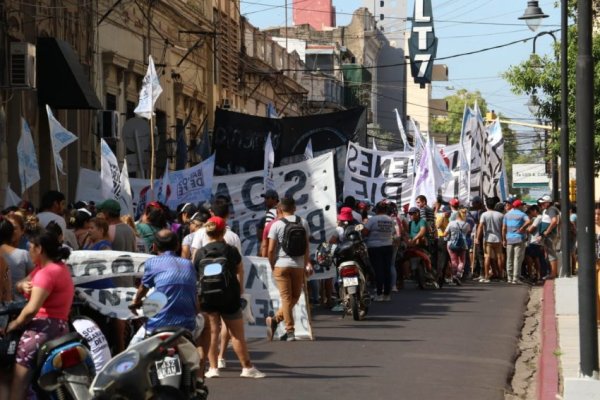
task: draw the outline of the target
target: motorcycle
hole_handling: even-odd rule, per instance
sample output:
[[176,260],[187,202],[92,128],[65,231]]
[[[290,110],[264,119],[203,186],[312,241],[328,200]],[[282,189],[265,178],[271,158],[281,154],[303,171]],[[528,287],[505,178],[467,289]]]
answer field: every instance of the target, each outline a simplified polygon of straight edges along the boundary
[[[166,327],[155,331],[143,340],[132,345],[123,352],[112,358],[96,376],[91,385],[89,392],[95,399],[146,399],[151,398],[190,399],[205,400],[208,395],[208,390],[201,379],[197,378],[197,373],[200,363],[200,357],[194,344],[191,333],[185,329],[173,327]],[[151,317],[163,308],[166,303],[166,295],[155,291],[144,300],[142,307],[145,317]]]
[[[89,397],[87,390],[95,373],[94,362],[89,350],[84,343],[84,339],[76,332],[71,332],[63,336],[45,343],[40,347],[37,357],[37,366],[34,373],[33,387],[40,398],[61,399],[79,399]],[[12,331],[4,336],[0,342],[0,355],[3,367],[14,365],[17,348],[22,332]],[[6,304],[0,306],[0,316],[4,316],[2,325],[5,330],[10,320],[19,315],[26,304],[25,300]]]
[[417,247],[409,247],[404,252],[404,256],[409,260],[411,273],[413,278],[416,282],[420,290],[429,287],[437,289],[441,288],[435,275],[437,275],[432,268],[428,268],[425,261],[426,257],[429,261],[429,255],[423,250]]
[[323,268],[329,268],[332,264],[337,266],[339,290],[339,297],[342,302],[343,310],[343,316],[352,315],[353,319],[357,321],[365,318],[368,312],[371,300],[370,296],[367,290],[365,275],[365,269],[372,269],[368,256],[368,252],[365,244],[362,238],[361,232],[365,226],[358,224],[353,227],[348,227],[344,234],[345,239],[340,245],[325,243],[320,244],[316,251],[315,260],[318,265]]

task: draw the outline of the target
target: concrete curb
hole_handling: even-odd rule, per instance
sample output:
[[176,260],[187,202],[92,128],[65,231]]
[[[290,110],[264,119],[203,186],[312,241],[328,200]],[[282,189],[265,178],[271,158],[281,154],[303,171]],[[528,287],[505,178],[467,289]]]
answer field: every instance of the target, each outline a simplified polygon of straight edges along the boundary
[[555,309],[555,291],[554,280],[548,280],[544,283],[543,292],[542,314],[541,321],[542,325],[541,330],[541,352],[538,363],[537,388],[539,400],[556,400],[559,386],[559,379],[558,358],[555,354],[555,350],[558,349],[557,321]]

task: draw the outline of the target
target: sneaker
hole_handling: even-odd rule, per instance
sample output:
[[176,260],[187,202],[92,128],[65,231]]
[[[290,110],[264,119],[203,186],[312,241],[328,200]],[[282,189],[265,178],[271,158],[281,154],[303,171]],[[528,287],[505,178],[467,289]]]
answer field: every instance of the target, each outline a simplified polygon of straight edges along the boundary
[[266,321],[267,337],[271,342],[273,339],[274,333],[276,332],[278,324],[274,317],[269,317],[266,318]]
[[375,302],[380,302],[384,301],[384,296],[382,295],[378,295],[373,298],[374,303]]
[[489,283],[491,282],[490,279],[481,278],[479,282],[482,283]]
[[227,368],[226,367],[226,360],[222,358],[219,358],[218,361],[218,367],[216,368],[221,369]]
[[240,376],[244,378],[262,378],[266,377],[266,374],[261,372],[257,369],[254,367],[250,367],[252,368],[243,368],[241,373]]
[[220,376],[218,368],[209,368],[209,369],[205,374],[205,378],[215,378]]
[[391,295],[389,294],[385,295],[382,296],[382,301],[386,302],[390,302],[391,300]]
[[397,292],[400,290],[397,288],[398,287],[394,285],[391,290],[393,292]]
[[452,277],[452,281],[458,286],[462,286],[462,282],[461,281],[458,277],[454,277],[453,279]]
[[284,334],[285,335],[280,336],[280,340],[283,341],[289,341],[287,342],[295,341],[295,334],[293,331],[289,331]]

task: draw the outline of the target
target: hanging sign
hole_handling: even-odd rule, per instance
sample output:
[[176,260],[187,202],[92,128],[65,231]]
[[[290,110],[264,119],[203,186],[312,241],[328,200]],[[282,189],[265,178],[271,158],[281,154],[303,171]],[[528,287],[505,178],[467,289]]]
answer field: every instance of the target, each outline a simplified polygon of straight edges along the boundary
[[431,0],[415,0],[414,12],[412,22],[411,36],[408,42],[411,70],[415,83],[420,84],[422,89],[426,84],[431,82],[433,63],[436,56],[438,40],[435,36],[434,29]]

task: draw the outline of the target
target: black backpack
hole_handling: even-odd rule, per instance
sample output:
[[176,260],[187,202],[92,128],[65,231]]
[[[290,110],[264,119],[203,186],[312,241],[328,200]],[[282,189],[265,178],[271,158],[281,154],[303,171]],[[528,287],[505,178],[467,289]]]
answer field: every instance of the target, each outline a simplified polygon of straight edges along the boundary
[[[222,246],[210,244],[200,249],[197,259],[196,266],[198,277],[198,291],[202,303],[217,304],[222,303],[225,299],[231,285],[232,275],[228,268],[225,253],[226,245]],[[220,264],[223,271],[219,274],[210,276],[205,276],[204,271],[205,267],[215,263]]]
[[306,239],[307,233],[301,221],[301,217],[295,216],[296,220],[294,222],[290,221],[286,218],[281,219],[285,225],[281,247],[288,256],[295,257],[304,256],[307,248],[307,241]]

